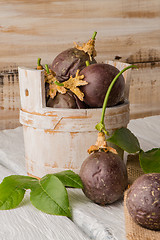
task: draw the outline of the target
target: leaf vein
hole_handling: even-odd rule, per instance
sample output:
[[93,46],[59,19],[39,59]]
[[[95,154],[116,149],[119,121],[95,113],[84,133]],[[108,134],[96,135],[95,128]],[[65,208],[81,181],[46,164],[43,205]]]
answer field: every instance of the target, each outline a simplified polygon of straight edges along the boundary
[[66,177],[70,179],[74,182],[80,186],[82,186],[77,182],[79,181],[77,181],[71,177],[67,175]]
[[0,201],[2,202],[2,206],[1,204],[0,207],[2,207],[6,204],[7,206],[7,200],[10,198],[12,201],[13,204],[13,193],[16,192],[19,194],[17,191],[18,190],[25,190],[23,189],[18,188],[18,187],[17,185],[5,200],[4,203],[1,199]]
[[40,182],[39,180],[39,184],[42,189],[50,199],[52,199],[59,208],[63,210],[61,211],[64,211],[67,215],[67,212],[54,200],[47,192],[43,187]]

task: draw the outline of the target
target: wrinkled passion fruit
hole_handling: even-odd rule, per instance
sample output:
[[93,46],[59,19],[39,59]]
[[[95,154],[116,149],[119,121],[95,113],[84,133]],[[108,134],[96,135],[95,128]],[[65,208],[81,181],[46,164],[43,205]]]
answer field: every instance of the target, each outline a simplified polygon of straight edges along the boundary
[[126,167],[124,163],[118,154],[116,154],[109,152],[95,152],[90,155],[87,158],[83,163],[80,170],[80,176],[84,186],[83,190],[86,196],[93,201],[98,204],[103,205],[112,203],[116,201],[122,197],[124,191],[127,186],[128,182],[128,179]]
[[[83,51],[75,48],[70,48],[60,53],[53,61],[51,67],[52,71],[54,71],[59,82],[61,82],[65,81],[69,79],[71,75],[74,77],[78,69],[81,70],[85,67],[86,67],[86,61],[90,61],[89,55]],[[93,60],[94,64],[96,62],[95,59]]]
[[96,63],[96,62],[94,58],[96,55],[95,44],[95,40],[97,32],[95,31],[92,36],[92,37],[87,43],[83,43],[82,47],[75,43],[74,42],[75,46],[76,47],[68,49],[62,52],[53,60],[51,68],[56,74],[58,81],[61,82],[68,80],[71,77],[69,76],[75,77],[77,70],[82,70],[86,65],[86,61],[88,61],[91,63],[89,64]]
[[[119,72],[119,70],[115,67],[111,65],[102,63],[100,64],[96,63],[98,64],[94,64],[87,66],[79,73],[85,75],[84,80],[88,82],[88,85],[80,87],[84,94],[84,102],[88,105],[93,108],[97,108],[102,107],[104,100],[105,96],[109,86],[114,78]],[[124,95],[125,85],[125,81],[123,75],[120,75],[113,87],[110,93],[110,94],[107,105],[109,107],[117,105],[119,102],[123,101]]]
[[77,105],[75,99],[71,93],[72,92],[68,92],[64,94],[58,93],[57,94],[54,99],[50,98],[47,102],[47,107],[58,108],[69,108],[76,109],[77,107]]
[[160,173],[148,173],[150,174],[145,174],[140,177],[137,179],[135,181],[130,188],[127,193],[126,204],[129,213],[135,222],[146,228],[153,230],[160,230]]
[[57,94],[54,99],[50,98],[48,100],[46,104],[47,107],[58,108],[68,108],[75,109],[86,108],[86,105],[75,96],[71,91],[67,91],[65,94],[57,93]]

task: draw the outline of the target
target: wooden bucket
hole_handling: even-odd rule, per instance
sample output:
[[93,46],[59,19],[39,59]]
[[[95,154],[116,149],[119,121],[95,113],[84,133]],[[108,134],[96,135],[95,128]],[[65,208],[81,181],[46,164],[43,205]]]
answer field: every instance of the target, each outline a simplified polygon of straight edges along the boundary
[[[20,119],[20,123],[23,124],[23,128],[25,151],[26,167],[28,175],[39,177],[41,177],[48,173],[52,173],[70,169],[78,173],[82,163],[88,155],[87,150],[91,145],[95,144],[97,137],[97,131],[94,126],[100,121],[102,109],[101,108],[93,109],[68,109],[52,108],[46,107],[45,98],[45,92],[44,71],[42,70],[28,69],[19,67],[19,81],[21,102]],[[114,131],[114,130],[122,127],[126,127],[129,121],[129,103],[127,99],[123,104],[113,107],[107,108],[105,116],[105,126],[111,135]],[[128,72],[128,78],[126,74],[126,79],[129,79],[129,70]],[[123,64],[123,68],[128,64]]]

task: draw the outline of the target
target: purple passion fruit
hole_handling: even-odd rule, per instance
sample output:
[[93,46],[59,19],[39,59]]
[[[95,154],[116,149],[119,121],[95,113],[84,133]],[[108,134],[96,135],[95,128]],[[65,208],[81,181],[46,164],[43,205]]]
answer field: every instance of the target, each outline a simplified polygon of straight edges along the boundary
[[[79,73],[85,76],[83,80],[87,81],[89,83],[85,86],[82,86],[81,89],[83,91],[84,95],[84,102],[88,105],[93,108],[97,108],[102,107],[104,100],[105,96],[109,86],[114,78],[119,72],[119,70],[113,66],[108,64],[104,64],[102,63],[100,64],[96,63],[98,64],[93,64],[86,67]],[[110,93],[110,94],[107,105],[109,107],[117,105],[120,102],[124,100],[125,81],[123,76],[121,75],[120,75],[113,87]]]
[[[71,48],[62,52],[54,59],[52,63],[51,68],[56,74],[56,77],[59,82],[62,82],[68,80],[72,74],[72,77],[75,77],[75,75],[78,69],[81,70],[85,67],[86,67],[86,61],[89,61],[91,64],[90,60],[89,55],[82,50],[79,50],[75,48]],[[97,62],[94,59],[93,58],[93,63]]]
[[75,109],[80,108],[78,109],[82,108],[86,108],[85,104],[78,99],[71,91],[67,91],[65,94],[57,93],[57,94],[54,99],[50,98],[48,100],[46,104],[47,107],[58,108],[68,108]]
[[150,174],[145,174],[141,176],[137,179],[135,181],[130,188],[127,193],[126,204],[129,213],[135,222],[146,228],[153,230],[160,230],[160,173],[148,173]]
[[84,186],[83,191],[87,197],[96,203],[102,205],[104,205],[112,203],[116,201],[122,197],[124,191],[128,184],[128,179],[126,167],[124,163],[117,153],[116,154],[109,152],[95,152],[90,155],[87,158],[83,163],[80,170],[80,176]]

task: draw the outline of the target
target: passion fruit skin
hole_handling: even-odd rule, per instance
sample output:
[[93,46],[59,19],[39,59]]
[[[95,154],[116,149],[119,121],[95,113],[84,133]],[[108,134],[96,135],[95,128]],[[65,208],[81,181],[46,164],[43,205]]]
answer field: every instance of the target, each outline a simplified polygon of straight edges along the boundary
[[47,102],[49,98],[48,94],[49,90],[49,83],[45,82],[45,96],[46,102]]
[[143,227],[153,230],[160,230],[160,173],[148,173],[150,174],[145,174],[140,177],[137,179],[135,181],[127,192],[126,205],[129,213],[135,222]]
[[68,108],[75,109],[86,108],[86,107],[85,103],[84,103],[77,98],[71,91],[66,91],[68,92],[64,94],[58,93],[57,94],[54,99],[50,98],[47,101],[46,105],[47,107],[58,108]]
[[123,193],[126,188],[128,184],[128,179],[126,166],[118,154],[116,154],[109,152],[95,152],[90,155],[87,158],[83,163],[80,170],[80,174],[79,174],[83,184],[83,191],[86,196],[94,202],[101,205],[104,205],[112,203],[116,201],[122,197]]
[[[82,92],[83,90],[84,96],[84,102],[88,105],[93,108],[98,108],[103,106],[104,99],[107,91],[110,84],[114,78],[119,72],[119,70],[115,67],[109,64],[97,63],[98,64],[93,64],[86,67],[79,73],[85,76],[83,80],[87,81],[89,83],[86,85],[81,87]],[[120,102],[124,100],[125,81],[123,75],[120,75],[120,76],[115,83],[110,93],[107,105],[107,107],[115,106],[116,105]]]
[[76,48],[71,48],[62,52],[58,55],[56,57],[53,61],[51,67],[52,70],[56,73],[56,77],[59,82],[62,82],[68,80],[72,74],[72,77],[75,77],[75,75],[78,69],[81,70],[85,67],[86,67],[86,61],[89,61],[91,65],[92,62],[96,63],[95,58],[91,63],[90,60],[89,55],[82,50],[80,50]]

